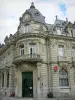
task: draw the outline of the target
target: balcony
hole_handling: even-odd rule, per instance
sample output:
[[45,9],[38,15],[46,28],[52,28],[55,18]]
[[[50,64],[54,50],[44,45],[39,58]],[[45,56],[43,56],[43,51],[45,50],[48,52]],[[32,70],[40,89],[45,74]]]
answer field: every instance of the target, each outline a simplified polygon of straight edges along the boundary
[[68,61],[66,56],[57,56],[57,59],[58,63],[61,62],[67,62]]
[[34,63],[37,62],[41,62],[43,60],[39,57],[41,56],[37,54],[26,54],[28,55],[23,55],[15,56],[14,59],[13,63],[17,64],[17,63],[30,62]]

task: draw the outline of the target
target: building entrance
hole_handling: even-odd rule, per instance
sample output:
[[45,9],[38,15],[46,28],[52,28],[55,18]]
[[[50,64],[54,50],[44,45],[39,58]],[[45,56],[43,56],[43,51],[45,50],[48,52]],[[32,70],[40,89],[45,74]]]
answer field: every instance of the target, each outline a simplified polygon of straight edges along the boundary
[[33,97],[33,72],[22,72],[22,97]]

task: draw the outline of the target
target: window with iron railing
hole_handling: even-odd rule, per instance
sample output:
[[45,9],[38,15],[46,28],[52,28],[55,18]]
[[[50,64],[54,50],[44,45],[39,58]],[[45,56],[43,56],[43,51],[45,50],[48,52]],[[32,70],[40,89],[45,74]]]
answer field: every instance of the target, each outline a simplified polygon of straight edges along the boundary
[[35,56],[36,52],[36,43],[31,43],[33,44],[29,44],[29,53],[30,55]]
[[24,44],[23,44],[21,45],[20,46],[20,55],[24,55]]

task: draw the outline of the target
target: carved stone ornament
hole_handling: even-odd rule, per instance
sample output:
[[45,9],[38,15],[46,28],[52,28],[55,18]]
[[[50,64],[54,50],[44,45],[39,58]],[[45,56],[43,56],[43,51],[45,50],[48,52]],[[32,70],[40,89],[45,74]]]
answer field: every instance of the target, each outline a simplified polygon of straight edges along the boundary
[[60,64],[61,69],[63,69],[67,70],[68,68],[67,69],[67,64]]
[[39,28],[40,31],[43,31],[43,27],[41,25]]
[[8,36],[6,36],[4,41],[5,41],[9,40]]

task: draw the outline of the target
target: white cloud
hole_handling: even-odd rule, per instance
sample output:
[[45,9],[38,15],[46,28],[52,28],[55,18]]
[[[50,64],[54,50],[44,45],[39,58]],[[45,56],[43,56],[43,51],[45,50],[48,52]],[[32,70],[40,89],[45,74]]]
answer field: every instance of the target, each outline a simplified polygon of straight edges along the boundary
[[[0,0],[0,42],[3,43],[4,38],[6,35],[13,34],[17,31],[17,29],[19,22],[19,17],[21,17],[23,13],[24,13],[27,8],[28,10],[31,4],[32,0],[2,0],[4,1]],[[44,15],[47,23],[53,23],[55,19],[55,16],[58,15],[58,18],[61,19],[65,20],[66,19],[65,17],[68,17],[68,21],[69,20],[73,22],[75,19],[75,13],[74,15],[75,9],[75,5],[74,7],[75,3],[75,0],[54,0],[50,1],[52,0],[47,0],[48,2],[45,1],[45,2],[42,0],[43,1],[39,0],[33,0],[34,4],[35,2],[35,7]],[[66,15],[67,16],[64,16],[63,12],[60,10],[59,5],[60,2],[65,4],[67,8]]]

